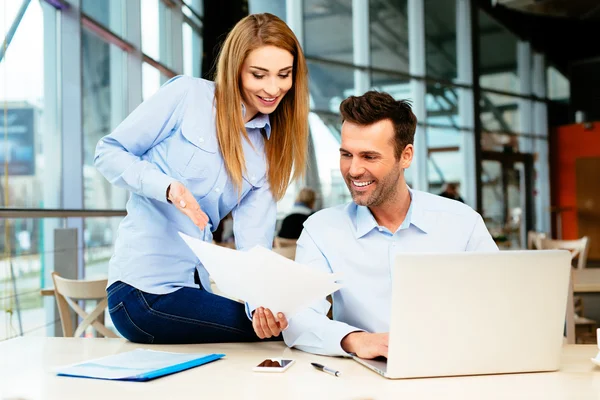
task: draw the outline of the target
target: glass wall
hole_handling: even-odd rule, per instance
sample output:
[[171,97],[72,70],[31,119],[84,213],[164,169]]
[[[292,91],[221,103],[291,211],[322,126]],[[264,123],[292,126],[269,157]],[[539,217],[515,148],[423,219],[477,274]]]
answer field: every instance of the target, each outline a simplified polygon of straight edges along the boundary
[[518,74],[517,57],[518,38],[483,11],[479,11],[480,53],[479,63],[480,73],[479,81],[482,88],[518,93],[521,91],[521,82]]
[[[40,289],[53,286],[48,280],[54,267],[56,229],[77,228],[79,262],[72,274],[80,278],[105,277],[118,226],[124,214],[128,193],[109,184],[94,168],[93,159],[97,141],[109,132],[146,97],[156,91],[161,83],[175,74],[184,73],[199,77],[202,57],[202,0],[192,0],[175,7],[161,0],[149,1],[81,0],[81,16],[75,6],[66,14],[53,2],[42,1],[0,1],[0,39],[8,45],[0,50],[0,212],[20,213],[25,217],[0,217],[0,340],[20,335],[53,335],[58,318],[53,311],[54,299],[41,296]],[[86,217],[55,218],[52,213],[71,213],[73,208]],[[34,209],[42,209],[47,218],[26,217]],[[104,210],[119,217],[94,216]],[[176,25],[179,33],[173,34]]]
[[370,42],[371,64],[373,67],[396,71],[409,72],[408,29],[407,0],[392,1],[382,0],[373,0],[369,2],[369,17],[370,21],[369,26]]

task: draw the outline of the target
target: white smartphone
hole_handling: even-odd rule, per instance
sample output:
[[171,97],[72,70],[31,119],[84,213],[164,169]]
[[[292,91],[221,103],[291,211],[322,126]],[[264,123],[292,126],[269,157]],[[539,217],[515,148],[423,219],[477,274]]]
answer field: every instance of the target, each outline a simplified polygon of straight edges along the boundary
[[259,364],[253,368],[253,371],[260,372],[283,372],[290,368],[295,361],[291,359],[273,358],[275,359],[266,359]]

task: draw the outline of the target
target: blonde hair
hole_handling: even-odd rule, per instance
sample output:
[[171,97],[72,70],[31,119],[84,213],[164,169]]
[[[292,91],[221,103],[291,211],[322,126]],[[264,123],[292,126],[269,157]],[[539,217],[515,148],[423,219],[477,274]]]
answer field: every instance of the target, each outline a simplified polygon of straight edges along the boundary
[[303,175],[306,166],[308,146],[308,118],[309,106],[308,73],[305,59],[299,42],[289,27],[279,18],[270,13],[250,15],[239,21],[227,36],[218,58],[215,80],[216,124],[218,141],[227,171],[237,189],[241,192],[243,174],[246,170],[241,137],[248,141],[248,135],[245,129],[241,107],[242,101],[240,76],[243,64],[250,52],[262,46],[272,45],[290,52],[294,56],[292,86],[274,112],[270,114],[271,134],[269,140],[265,140],[268,179],[273,196],[277,200],[281,199],[285,193],[290,181]]

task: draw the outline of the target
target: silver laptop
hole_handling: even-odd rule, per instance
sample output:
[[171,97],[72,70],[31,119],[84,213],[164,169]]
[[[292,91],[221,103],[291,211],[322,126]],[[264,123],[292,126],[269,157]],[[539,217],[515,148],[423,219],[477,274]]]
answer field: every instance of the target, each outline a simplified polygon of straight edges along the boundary
[[393,288],[390,326],[388,359],[376,360],[354,359],[387,378],[408,378],[549,371],[558,370],[562,346],[571,263],[570,252],[562,250],[542,251],[506,251],[490,253],[414,254],[402,254],[397,257],[393,271]]

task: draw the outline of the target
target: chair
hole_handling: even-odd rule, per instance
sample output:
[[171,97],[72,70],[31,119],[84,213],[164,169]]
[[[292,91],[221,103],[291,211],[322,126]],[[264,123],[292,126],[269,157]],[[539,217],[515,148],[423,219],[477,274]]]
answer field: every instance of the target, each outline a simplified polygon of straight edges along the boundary
[[527,236],[527,249],[531,250],[540,249],[541,245],[540,240],[546,238],[546,233],[534,231],[528,231]]
[[[585,268],[587,264],[588,244],[588,237],[582,237],[581,239],[573,240],[555,240],[546,238],[542,238],[538,240],[540,250],[549,249],[561,249],[570,251],[572,260],[578,257],[577,264],[577,268],[581,269]],[[586,325],[595,326],[595,321],[578,315],[575,307],[576,299],[573,292],[573,274],[571,273],[567,306],[566,325],[567,323],[567,343],[572,344],[576,343],[576,327]],[[582,304],[578,313],[582,313],[583,308]]]
[[[110,338],[117,338],[118,336],[100,321],[100,317],[104,315],[104,311],[108,304],[106,291],[107,279],[88,281],[66,279],[53,272],[52,277],[54,284],[54,293],[57,303],[64,337],[80,337],[91,324],[102,336]],[[97,300],[98,302],[95,309],[89,314],[77,304],[77,300]],[[73,309],[83,320],[74,333],[71,315],[69,307]]]
[[572,259],[578,258],[577,263],[577,268],[582,269],[586,267],[589,248],[589,240],[587,236],[582,237],[582,238],[574,240],[556,240],[545,238],[539,240],[540,245],[539,249],[560,249],[569,250],[571,253]]

